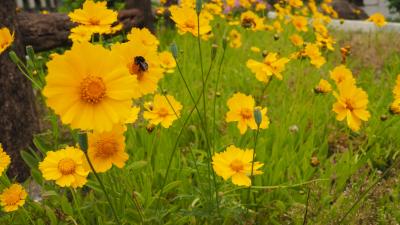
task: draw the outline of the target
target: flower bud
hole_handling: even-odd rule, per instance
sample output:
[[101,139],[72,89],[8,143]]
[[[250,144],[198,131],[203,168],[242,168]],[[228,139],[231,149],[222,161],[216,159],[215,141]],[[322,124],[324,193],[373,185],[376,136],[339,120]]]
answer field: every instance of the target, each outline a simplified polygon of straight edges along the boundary
[[262,121],[262,117],[261,108],[259,107],[255,107],[254,112],[253,111],[254,115],[255,121],[257,125],[258,128],[261,125]]
[[201,12],[202,6],[202,0],[196,0],[196,12],[198,16]]
[[178,55],[178,50],[177,46],[175,42],[173,42],[170,47],[171,52],[174,58],[177,59]]
[[9,54],[10,59],[16,64],[18,65],[20,60],[19,59],[19,58],[15,52],[14,51],[10,51]]
[[78,137],[78,143],[81,149],[86,152],[88,148],[88,142],[87,133],[85,132],[79,132]]

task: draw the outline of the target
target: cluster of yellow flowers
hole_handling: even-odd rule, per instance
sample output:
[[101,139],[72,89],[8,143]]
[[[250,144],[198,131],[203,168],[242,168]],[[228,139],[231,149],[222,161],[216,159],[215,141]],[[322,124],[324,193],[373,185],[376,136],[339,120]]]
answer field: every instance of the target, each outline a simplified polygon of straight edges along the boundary
[[393,90],[394,100],[390,107],[391,112],[395,114],[400,114],[400,73],[397,77],[396,84]]

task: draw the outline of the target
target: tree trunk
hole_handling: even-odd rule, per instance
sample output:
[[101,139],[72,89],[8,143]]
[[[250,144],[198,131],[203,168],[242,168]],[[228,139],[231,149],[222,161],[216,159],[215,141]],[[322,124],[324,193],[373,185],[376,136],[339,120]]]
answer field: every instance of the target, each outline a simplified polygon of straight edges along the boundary
[[[31,83],[21,73],[16,66],[10,59],[8,54],[11,48],[0,54],[0,140],[5,150],[11,157],[11,165],[7,173],[13,178],[15,177],[20,181],[26,179],[29,175],[29,171],[20,154],[21,150],[27,149],[32,142],[34,132],[36,132],[38,127],[38,120],[35,105],[35,99]],[[12,48],[22,60],[25,58],[22,37],[18,26],[16,14],[16,5],[14,0],[0,0],[0,27],[6,27],[15,32],[15,39]]]
[[155,29],[154,25],[155,19],[154,15],[153,14],[151,4],[151,0],[125,0],[125,8],[128,9],[138,9],[143,12],[143,24],[140,24],[139,27],[145,27],[149,29],[150,31],[154,33]]

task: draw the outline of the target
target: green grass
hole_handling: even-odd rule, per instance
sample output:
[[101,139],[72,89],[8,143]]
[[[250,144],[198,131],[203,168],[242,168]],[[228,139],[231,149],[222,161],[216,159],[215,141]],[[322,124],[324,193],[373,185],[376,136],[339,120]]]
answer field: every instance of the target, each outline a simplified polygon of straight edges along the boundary
[[[366,188],[381,176],[379,171],[385,171],[395,160],[399,147],[399,117],[388,114],[388,107],[392,100],[392,90],[396,77],[400,72],[400,57],[399,53],[390,55],[382,67],[377,70],[361,65],[357,58],[349,57],[349,68],[358,67],[356,75],[357,82],[368,94],[371,117],[358,133],[351,132],[344,122],[337,122],[331,105],[336,101],[331,94],[317,95],[312,91],[322,77],[328,79],[329,71],[340,63],[339,47],[335,52],[324,52],[328,62],[318,70],[312,66],[307,59],[291,61],[286,67],[283,81],[273,79],[268,86],[258,81],[245,64],[249,58],[262,60],[261,54],[250,51],[252,45],[268,51],[275,51],[286,57],[296,50],[287,38],[294,30],[288,27],[276,42],[272,32],[253,32],[238,28],[242,34],[243,46],[238,49],[227,48],[221,68],[219,87],[214,90],[223,53],[222,37],[230,28],[220,20],[215,26],[213,39],[201,43],[205,72],[211,64],[211,46],[214,42],[218,47],[206,88],[207,132],[201,124],[203,102],[199,102],[200,118],[196,111],[189,117],[187,125],[183,128],[184,123],[194,105],[177,70],[163,79],[159,85],[166,92],[174,96],[184,107],[181,118],[168,129],[157,127],[151,132],[146,131],[146,122],[141,120],[128,128],[126,146],[130,158],[123,170],[114,168],[106,173],[100,174],[120,219],[125,224],[250,224],[254,220],[261,224],[302,224],[307,206],[308,210],[307,219],[309,224],[336,224]],[[65,141],[56,142],[51,131],[36,136],[35,143],[40,152],[23,155],[32,170],[32,178],[25,183],[32,185],[33,181],[42,186],[40,202],[28,201],[23,210],[8,214],[0,213],[0,224],[29,224],[27,213],[35,224],[114,224],[113,216],[102,190],[92,174],[86,187],[75,191],[56,187],[53,183],[44,181],[37,168],[37,163],[41,161],[45,152],[61,146]],[[268,129],[259,131],[256,160],[264,163],[263,174],[255,177],[255,187],[251,191],[257,195],[257,214],[253,203],[249,214],[246,209],[246,190],[216,177],[218,192],[219,210],[217,206],[213,178],[208,169],[209,164],[207,138],[210,139],[211,152],[219,152],[232,144],[242,148],[253,148],[255,131],[248,131],[244,136],[240,134],[235,124],[225,122],[226,102],[236,91],[254,96],[258,105],[266,106],[271,123]],[[178,47],[178,63],[195,99],[202,93],[202,84],[197,38],[187,35],[179,36],[174,30],[164,29],[157,31],[161,42],[161,50],[168,50],[173,41]],[[377,212],[368,220],[374,224],[385,224],[400,220],[399,197],[399,184],[388,184],[389,194],[380,194],[373,191],[346,218],[343,224],[360,224],[360,215],[366,212]],[[164,182],[168,164],[176,142],[177,150],[173,156],[168,178]],[[216,115],[214,124],[213,110],[215,92],[221,93],[216,99]],[[315,155],[321,163],[313,167],[310,162]],[[383,182],[399,175],[390,174],[377,186],[384,186]],[[312,34],[308,33],[305,37],[309,41],[313,41]],[[382,115],[389,117],[385,122],[380,119]],[[339,38],[346,39],[346,35],[337,34]],[[177,139],[182,128],[182,136]],[[376,35],[388,35],[383,32]],[[293,131],[294,125],[299,130]]]

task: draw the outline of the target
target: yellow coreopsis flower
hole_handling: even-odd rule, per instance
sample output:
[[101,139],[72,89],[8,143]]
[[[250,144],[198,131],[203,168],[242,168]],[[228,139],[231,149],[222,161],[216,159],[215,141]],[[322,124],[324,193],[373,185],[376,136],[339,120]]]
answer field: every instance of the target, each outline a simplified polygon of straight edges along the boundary
[[131,41],[132,41],[133,45],[144,46],[149,47],[155,50],[158,48],[159,42],[159,41],[156,36],[155,36],[146,28],[138,29],[140,28],[132,28],[132,29],[128,35],[127,34],[127,39]]
[[322,48],[325,48],[331,51],[334,51],[334,49],[333,45],[335,42],[332,37],[328,34],[326,35],[322,35],[318,33],[316,33],[316,37],[318,45]]
[[0,54],[4,51],[11,45],[14,40],[14,32],[12,35],[9,29],[5,27],[4,27],[0,29]]
[[115,125],[111,131],[105,132],[94,132],[88,134],[88,155],[91,162],[96,172],[105,172],[111,168],[113,164],[119,168],[125,167],[124,166],[129,157],[125,150],[125,139],[124,132],[126,131],[126,127],[123,125]]
[[332,87],[328,81],[324,79],[321,79],[317,86],[314,89],[314,90],[316,93],[320,93],[324,94],[328,93],[332,91]]
[[250,178],[251,174],[256,175],[262,174],[263,172],[259,170],[264,164],[259,162],[254,162],[253,167],[253,172],[252,174],[253,149],[247,149],[243,150],[232,145],[231,145],[223,152],[219,153],[215,153],[212,158],[212,162],[213,168],[216,174],[221,177],[225,180],[232,179],[232,183],[239,186],[247,186],[247,187],[251,185],[251,180]]
[[74,42],[86,42],[90,41],[91,38],[93,33],[91,29],[89,29],[85,26],[78,26],[71,29],[71,32],[68,38],[72,40]]
[[169,8],[171,15],[171,19],[175,22],[178,29],[179,34],[184,34],[188,32],[197,37],[199,32],[202,39],[207,39],[211,32],[211,28],[208,13],[203,13],[205,12],[200,13],[199,18],[199,23],[200,27],[198,32],[198,24],[196,11],[192,8],[175,6],[175,5]]
[[293,24],[297,31],[307,32],[308,30],[307,25],[308,27],[308,21],[306,17],[302,16],[293,16],[291,20]]
[[241,24],[244,28],[248,28],[255,31],[264,29],[264,23],[263,19],[258,16],[258,15],[251,11],[247,11],[243,13],[242,13],[240,18]]
[[93,45],[87,42],[73,44],[72,50],[64,52],[64,55],[57,56],[47,63],[48,73],[46,77],[46,85],[43,91],[43,95],[47,98],[47,105],[54,110],[56,114],[60,115],[61,119],[64,124],[70,124],[72,128],[86,130],[106,131],[111,130],[114,124],[121,123],[127,118],[131,105],[131,100],[135,95],[134,91],[137,87],[137,82],[135,78],[131,76],[126,65],[122,64],[119,57],[114,57],[111,52],[98,45]]
[[396,84],[393,90],[394,100],[390,107],[390,111],[394,114],[400,114],[400,73],[397,77]]
[[255,74],[257,79],[262,82],[268,83],[269,81],[271,76],[274,75],[280,80],[284,79],[283,78],[281,73],[285,70],[285,66],[289,61],[289,59],[284,57],[280,58],[278,58],[278,54],[273,52],[269,52],[265,57],[263,61],[264,62],[255,61],[257,60],[250,59],[247,61],[246,66]]
[[135,123],[138,118],[139,113],[140,111],[140,107],[134,106],[132,106],[128,117],[125,121],[125,124],[130,124]]
[[77,9],[70,13],[68,15],[72,21],[82,25],[86,27],[92,31],[92,33],[111,33],[111,25],[117,21],[117,13],[111,10],[107,9],[106,5],[107,1],[94,2],[91,0],[86,0],[83,5],[82,9]]
[[277,20],[273,22],[273,27],[277,33],[279,33],[283,32],[283,29],[281,23]]
[[161,124],[165,128],[170,127],[174,121],[180,117],[180,111],[182,110],[182,106],[173,96],[169,95],[164,96],[157,94],[154,97],[153,102],[145,104],[146,111],[144,112],[143,117],[148,120],[152,124],[156,125]]
[[241,34],[236,30],[234,29],[229,32],[229,46],[232,48],[237,48],[241,47],[242,44],[241,39]]
[[223,12],[222,14],[222,9],[221,5],[219,5],[215,3],[205,3],[204,5],[204,9],[202,10],[204,10],[211,14],[212,15],[221,16],[219,17],[224,17]]
[[138,82],[135,88],[131,90],[134,98],[138,98],[144,95],[154,93],[157,89],[159,80],[163,77],[163,71],[164,71],[161,67],[159,57],[156,51],[152,48],[147,47],[131,41],[125,43],[119,44],[114,44],[111,49],[112,49],[113,57],[117,59],[128,69],[131,76],[133,78]]
[[70,187],[70,186],[74,188],[81,187],[87,182],[87,176],[89,172],[86,159],[82,150],[78,149],[74,147],[67,147],[61,150],[53,151],[48,151],[46,156],[43,161],[39,163],[39,168],[41,172],[43,177],[47,180],[54,180],[56,184],[62,187]]
[[393,95],[394,93],[395,98],[400,98],[400,74],[398,75],[397,76],[396,84],[393,90]]
[[290,41],[291,41],[293,45],[298,46],[303,46],[304,42],[303,38],[299,35],[298,34],[294,34],[290,36]]
[[339,93],[334,92],[334,96],[336,97],[337,101],[333,106],[333,112],[337,113],[336,118],[337,120],[342,121],[347,118],[347,125],[354,131],[358,131],[361,125],[361,121],[368,121],[370,114],[367,110],[368,98],[367,93],[360,88],[356,87],[354,83],[350,82],[348,80],[338,85]]
[[299,8],[303,6],[303,4],[302,0],[288,0],[289,5],[295,8]]
[[[229,109],[226,115],[226,122],[238,122],[237,126],[241,134],[245,133],[248,127],[253,130],[257,129],[257,125],[254,117],[255,101],[253,97],[240,93],[236,93],[227,101],[227,105]],[[269,119],[267,116],[267,108],[265,107],[260,110],[262,116],[262,120],[260,126],[261,129],[266,129],[269,125]]]
[[176,66],[176,62],[172,54],[169,51],[165,51],[158,54],[158,55],[160,62],[161,67],[163,68],[166,73],[173,73]]
[[261,51],[260,48],[256,47],[257,46],[253,46],[249,49],[253,52],[258,53]]
[[304,54],[310,58],[310,60],[311,64],[315,66],[316,68],[320,68],[322,65],[326,63],[326,59],[322,56],[318,46],[316,45],[318,44],[313,44],[309,43],[311,44],[307,44],[304,50]]
[[4,150],[1,143],[0,144],[0,177],[2,174],[6,169],[9,165],[11,161],[10,157]]
[[345,81],[349,81],[350,83],[355,84],[355,80],[352,74],[351,70],[350,70],[344,65],[340,65],[336,67],[331,71],[330,72],[330,78],[335,81],[336,85],[340,85],[341,83]]
[[27,193],[23,187],[19,184],[15,183],[16,184],[13,184],[9,187],[3,190],[3,191],[0,195],[0,205],[3,207],[3,211],[8,212],[15,211],[20,207],[21,207],[25,204],[25,200],[27,196]]
[[381,27],[385,26],[386,25],[386,21],[384,16],[380,13],[375,13],[371,15],[367,20],[368,21],[373,22],[376,26]]
[[266,10],[267,6],[264,2],[258,2],[255,7],[256,12],[257,11],[261,11]]

